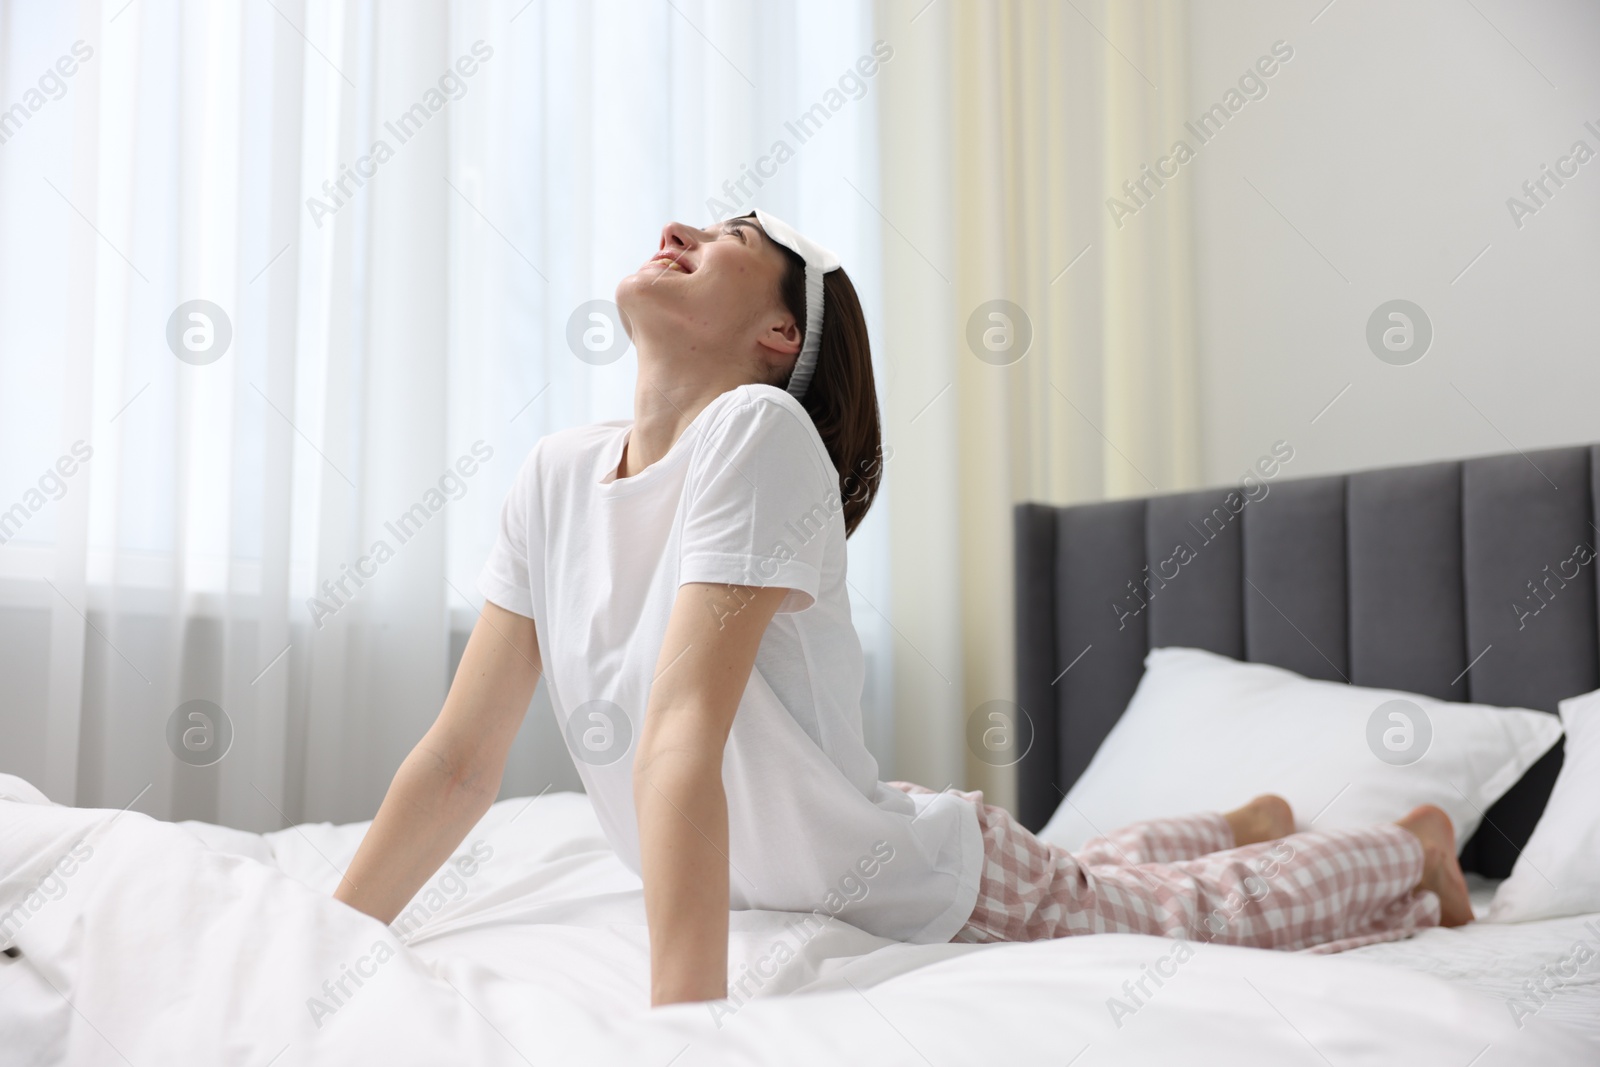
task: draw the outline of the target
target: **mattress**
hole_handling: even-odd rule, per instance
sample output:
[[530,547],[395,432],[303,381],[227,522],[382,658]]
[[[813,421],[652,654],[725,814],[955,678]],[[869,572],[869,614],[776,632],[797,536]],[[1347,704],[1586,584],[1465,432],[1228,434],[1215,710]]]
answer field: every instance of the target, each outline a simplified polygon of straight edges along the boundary
[[[307,824],[265,834],[50,804],[0,775],[0,916],[10,915],[16,958],[0,956],[0,1065],[201,1062],[212,1064],[611,1064],[927,1064],[1222,1065],[1496,1065],[1600,1063],[1600,1039],[1582,1013],[1594,989],[1578,983],[1529,1017],[1514,1019],[1504,1000],[1581,922],[1434,932],[1409,942],[1327,957],[1201,944],[1174,964],[1177,941],[1109,934],[1021,945],[904,945],[803,915],[750,911],[730,916],[730,995],[726,1002],[648,1008],[648,938],[640,884],[607,847],[586,797],[566,793],[498,802],[467,837],[451,863],[389,928],[329,897],[368,825]],[[89,853],[62,879],[48,875],[59,856]]]
[[[505,819],[501,831],[526,844],[561,841],[556,878],[533,893],[517,893],[514,907],[466,907],[429,916],[409,939],[423,957],[439,962],[462,953],[516,975],[546,947],[550,930],[536,927],[580,918],[586,923],[613,904],[612,934],[639,917],[627,904],[643,888],[608,848],[582,794],[558,794],[542,800],[535,826],[525,825],[521,838],[514,836],[530,805],[528,800],[503,802],[485,822],[483,839],[493,841],[497,820]],[[1517,924],[1475,923],[1455,929],[1434,928],[1407,940],[1366,946],[1342,956],[1411,970],[1443,979],[1496,1001],[1519,1028],[1535,1017],[1583,1029],[1600,1040],[1600,913]],[[841,965],[865,962],[858,957],[892,948],[905,949],[890,969],[901,969],[911,957],[929,963],[981,950],[984,946],[900,946],[840,925],[848,934],[803,966],[784,970],[772,980],[745,984],[754,997],[822,989],[840,984],[832,975]],[[291,829],[263,836],[272,853],[261,857],[325,892],[332,892],[336,877],[329,860],[343,868],[361,840],[367,824]],[[611,997],[625,988],[636,1006],[648,1000],[643,973],[606,972],[594,985]],[[188,822],[189,829],[223,847],[254,848],[256,836]],[[1475,914],[1485,917],[1499,881],[1472,875],[1468,878]],[[534,905],[536,897],[562,897],[565,889],[602,889],[615,898]],[[646,930],[638,925],[629,938],[640,953],[647,952]]]
[[[1520,1028],[1535,1018],[1559,1022],[1600,1038],[1600,913],[1522,923],[1477,922],[1455,929],[1434,928],[1407,940],[1367,946],[1347,952],[1344,956],[1410,969],[1452,982],[1502,1004],[1507,1014]],[[1481,918],[1486,915],[1498,882],[1473,875],[1468,877],[1475,913]]]

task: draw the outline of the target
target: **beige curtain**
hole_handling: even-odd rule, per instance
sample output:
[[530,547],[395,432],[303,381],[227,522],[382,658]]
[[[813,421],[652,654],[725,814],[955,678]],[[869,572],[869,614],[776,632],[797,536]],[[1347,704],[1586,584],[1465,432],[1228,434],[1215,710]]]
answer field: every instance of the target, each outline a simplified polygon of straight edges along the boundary
[[[894,570],[896,774],[939,788],[951,783],[984,789],[990,802],[1013,803],[1013,772],[968,747],[967,716],[990,701],[1013,701],[1012,505],[1022,499],[1066,503],[1175,490],[1196,485],[1199,468],[1187,168],[1134,200],[1121,188],[1186,138],[1185,5],[1157,0],[1007,2],[884,0],[877,6],[878,35],[895,49],[882,77],[880,124],[885,311],[879,342],[886,347],[885,420],[896,463],[888,497]],[[993,319],[984,305],[998,299],[1020,308]],[[1113,195],[1136,209],[1131,215],[1107,207]],[[1019,357],[1021,336],[1031,329],[1031,343]]]

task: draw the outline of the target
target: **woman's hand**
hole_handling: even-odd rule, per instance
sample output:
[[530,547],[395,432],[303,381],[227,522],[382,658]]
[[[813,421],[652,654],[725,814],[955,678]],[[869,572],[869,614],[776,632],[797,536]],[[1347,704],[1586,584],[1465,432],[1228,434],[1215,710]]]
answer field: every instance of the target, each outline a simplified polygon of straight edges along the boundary
[[689,583],[681,585],[666,631],[633,769],[634,792],[650,942],[652,1006],[726,998],[729,895],[728,814],[722,779],[723,751],[766,628],[788,589]]

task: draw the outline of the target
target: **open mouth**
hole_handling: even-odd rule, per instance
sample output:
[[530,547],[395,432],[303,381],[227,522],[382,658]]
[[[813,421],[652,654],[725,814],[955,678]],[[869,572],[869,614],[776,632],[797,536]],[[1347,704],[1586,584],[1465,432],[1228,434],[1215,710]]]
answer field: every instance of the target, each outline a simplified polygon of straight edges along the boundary
[[647,266],[655,266],[660,269],[671,270],[686,274],[693,273],[693,266],[679,255],[668,252],[661,252],[648,261]]

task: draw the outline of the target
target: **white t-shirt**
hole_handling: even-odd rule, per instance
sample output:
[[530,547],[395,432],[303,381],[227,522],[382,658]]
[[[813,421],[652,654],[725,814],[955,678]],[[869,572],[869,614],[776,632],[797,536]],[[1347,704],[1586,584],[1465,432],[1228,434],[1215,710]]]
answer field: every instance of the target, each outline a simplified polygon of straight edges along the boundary
[[886,938],[919,943],[948,942],[975,907],[983,847],[972,803],[950,793],[910,795],[880,783],[860,726],[864,663],[847,596],[844,521],[837,474],[809,415],[786,390],[749,384],[720,395],[701,411],[664,457],[630,478],[616,478],[631,423],[619,420],[557,432],[536,442],[505,501],[498,540],[477,582],[490,601],[535,621],[552,705],[604,831],[624,863],[637,872],[640,865],[631,768],[665,631],[681,583],[696,582],[790,588],[764,635],[726,745],[723,772],[729,817],[730,896],[734,908],[824,913]]

